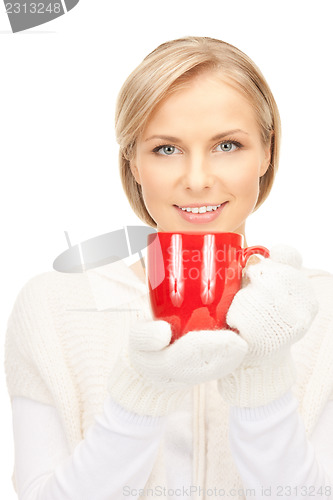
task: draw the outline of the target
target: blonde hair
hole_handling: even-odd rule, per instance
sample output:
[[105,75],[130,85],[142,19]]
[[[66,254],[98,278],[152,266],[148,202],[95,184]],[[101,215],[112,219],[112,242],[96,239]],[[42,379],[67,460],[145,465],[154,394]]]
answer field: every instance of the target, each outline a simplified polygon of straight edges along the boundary
[[271,189],[278,166],[281,132],[281,128],[279,112],[270,88],[260,70],[248,56],[232,45],[220,40],[207,37],[193,37],[189,36],[163,43],[150,53],[128,77],[120,90],[117,100],[115,118],[116,138],[119,145],[119,167],[122,184],[126,195],[133,210],[142,221],[153,227],[157,226],[145,207],[141,187],[136,181],[130,169],[130,161],[135,157],[136,142],[146,125],[152,113],[158,104],[173,92],[180,89],[196,76],[207,70],[220,72],[222,77],[226,77],[235,87],[247,97],[253,106],[260,127],[263,144],[267,145],[271,140],[271,161],[266,173],[260,178],[259,195],[254,211],[265,201]]

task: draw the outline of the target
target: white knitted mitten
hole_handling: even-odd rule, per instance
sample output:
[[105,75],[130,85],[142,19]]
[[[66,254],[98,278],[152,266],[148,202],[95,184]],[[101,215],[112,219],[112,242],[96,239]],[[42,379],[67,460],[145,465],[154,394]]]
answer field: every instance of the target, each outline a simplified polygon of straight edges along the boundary
[[169,413],[175,409],[189,389],[194,385],[221,378],[235,369],[242,361],[247,351],[247,343],[238,336],[235,332],[227,330],[203,331],[193,331],[187,333],[170,345],[171,335],[171,328],[168,322],[160,320],[140,321],[130,331],[128,342],[118,358],[116,363],[112,370],[108,386],[111,397],[124,408],[137,414],[157,416]]
[[223,398],[233,406],[252,407],[263,405],[281,396],[293,385],[295,378],[295,370],[290,350],[291,345],[299,340],[308,330],[318,310],[318,304],[309,280],[301,269],[302,260],[298,252],[290,247],[279,245],[272,249],[269,258],[247,268],[244,275],[251,281],[236,294],[227,314],[227,325],[238,330],[240,335],[248,344],[248,351],[241,365],[234,372],[218,382],[218,386]]

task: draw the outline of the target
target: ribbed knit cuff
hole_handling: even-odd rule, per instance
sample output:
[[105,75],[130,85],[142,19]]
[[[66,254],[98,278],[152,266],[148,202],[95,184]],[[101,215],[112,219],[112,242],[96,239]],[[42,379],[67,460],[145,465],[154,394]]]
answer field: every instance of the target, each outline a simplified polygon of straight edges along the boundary
[[231,406],[246,407],[251,408],[261,406],[279,398],[291,388],[295,380],[296,375],[294,365],[289,351],[266,359],[256,365],[243,365],[234,372],[219,381],[218,384],[219,390],[222,396]]
[[174,410],[182,400],[187,391],[173,391],[161,390],[154,386],[152,382],[146,380],[134,371],[123,358],[119,358],[116,363],[111,373],[108,385],[108,390],[114,401],[127,410],[135,413],[139,415],[162,416],[168,414]]
[[279,398],[264,405],[253,407],[246,407],[230,406],[230,419],[236,419],[239,421],[254,422],[267,419],[281,412],[286,412],[286,408],[292,407],[293,411],[299,405],[294,395],[290,389]]
[[140,428],[141,431],[143,427],[144,428],[155,429],[159,429],[166,424],[166,417],[162,416],[140,415],[124,408],[114,401],[114,400],[110,394],[104,404],[104,411],[109,420],[115,421],[114,420],[131,425],[131,427],[135,429]]

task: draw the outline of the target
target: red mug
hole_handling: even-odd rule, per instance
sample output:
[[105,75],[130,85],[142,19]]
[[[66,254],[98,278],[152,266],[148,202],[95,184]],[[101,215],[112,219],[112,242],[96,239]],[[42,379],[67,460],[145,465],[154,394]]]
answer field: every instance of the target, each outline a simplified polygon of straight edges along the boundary
[[243,236],[239,234],[218,232],[210,233],[172,232],[158,232],[148,235],[147,262],[147,270],[150,304],[152,312],[154,318],[167,321],[171,324],[172,336],[171,343],[186,333],[195,330],[204,330],[223,329],[227,327],[226,320],[227,312],[235,295],[241,286],[242,272],[250,255],[259,254],[265,257],[269,257],[269,250],[262,246],[243,248]]

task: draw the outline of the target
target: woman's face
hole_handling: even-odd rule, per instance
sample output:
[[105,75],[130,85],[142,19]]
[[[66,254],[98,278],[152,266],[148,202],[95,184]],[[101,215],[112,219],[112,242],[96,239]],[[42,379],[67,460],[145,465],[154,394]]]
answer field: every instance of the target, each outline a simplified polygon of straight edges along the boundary
[[[246,219],[255,207],[259,193],[259,178],[265,174],[270,162],[270,145],[264,148],[261,140],[259,127],[251,104],[234,88],[210,72],[198,76],[191,81],[188,88],[179,90],[162,101],[154,111],[137,142],[136,154],[131,164],[131,169],[136,180],[141,185],[144,201],[148,211],[157,224],[157,231],[224,232],[237,232],[244,235]],[[217,205],[221,206],[214,210]]]

